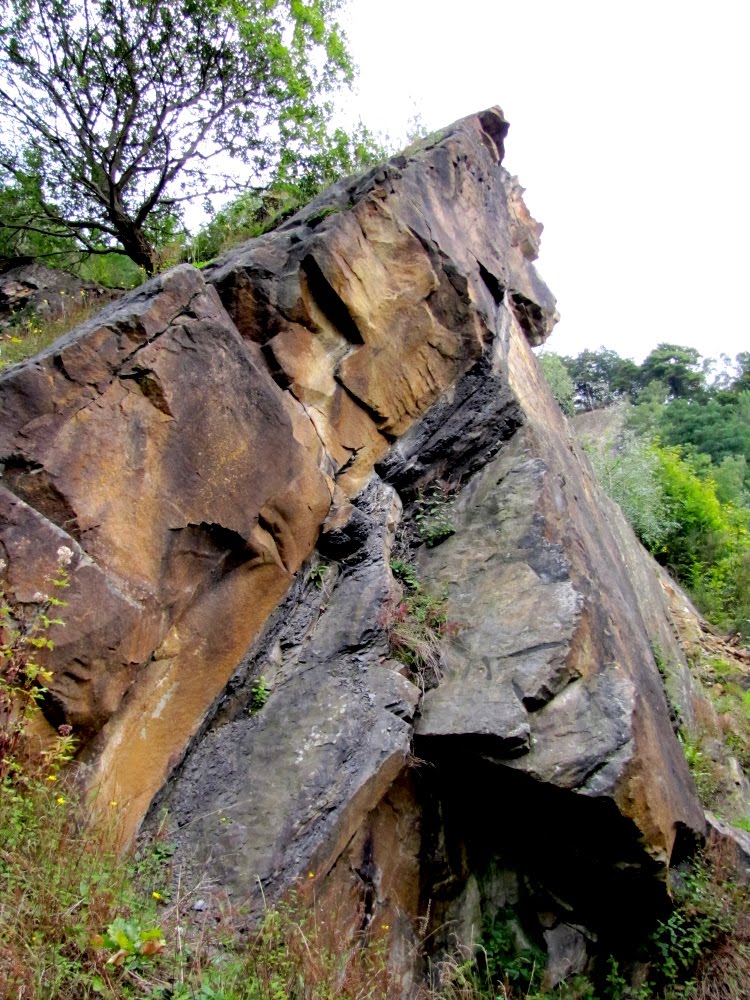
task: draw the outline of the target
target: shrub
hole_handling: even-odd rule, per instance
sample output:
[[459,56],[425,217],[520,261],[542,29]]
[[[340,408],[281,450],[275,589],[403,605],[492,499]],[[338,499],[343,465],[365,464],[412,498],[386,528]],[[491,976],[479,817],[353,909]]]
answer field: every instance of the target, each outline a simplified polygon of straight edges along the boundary
[[568,416],[573,416],[575,412],[574,397],[576,387],[562,358],[557,354],[543,350],[538,357],[543,373],[554,398],[564,413]]
[[652,551],[657,550],[675,529],[676,525],[668,496],[661,478],[661,468],[657,449],[653,445],[626,433],[616,448],[606,442],[602,448],[586,448],[598,480],[606,492],[621,508],[644,545]]

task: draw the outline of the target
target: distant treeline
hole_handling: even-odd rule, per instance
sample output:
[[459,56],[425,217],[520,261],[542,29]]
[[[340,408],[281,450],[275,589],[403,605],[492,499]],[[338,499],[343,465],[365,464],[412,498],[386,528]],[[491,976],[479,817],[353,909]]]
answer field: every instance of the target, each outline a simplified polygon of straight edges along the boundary
[[691,592],[702,611],[719,626],[750,636],[750,352],[742,352],[734,358],[705,359],[693,348],[660,343],[640,365],[609,350],[585,351],[574,358],[543,352],[539,358],[556,399],[568,415],[625,403],[625,413],[615,440],[589,441],[587,448],[602,485],[625,512],[643,543]]

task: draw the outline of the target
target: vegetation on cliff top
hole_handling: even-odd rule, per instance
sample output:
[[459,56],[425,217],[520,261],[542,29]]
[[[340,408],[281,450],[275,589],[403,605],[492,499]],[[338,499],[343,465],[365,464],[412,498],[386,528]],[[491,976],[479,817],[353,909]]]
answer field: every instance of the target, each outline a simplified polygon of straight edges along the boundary
[[12,211],[2,219],[4,239],[46,240],[45,253],[63,253],[67,242],[92,254],[123,253],[151,274],[157,265],[156,246],[168,243],[185,206],[237,188],[235,161],[254,177],[292,182],[316,169],[326,172],[318,151],[325,148],[334,160],[339,146],[331,135],[329,94],[352,77],[352,67],[335,16],[341,0],[249,0],[241,4],[228,0],[140,0],[127,3],[122,0],[11,0],[0,11],[0,106],[4,120],[0,148],[0,176]]

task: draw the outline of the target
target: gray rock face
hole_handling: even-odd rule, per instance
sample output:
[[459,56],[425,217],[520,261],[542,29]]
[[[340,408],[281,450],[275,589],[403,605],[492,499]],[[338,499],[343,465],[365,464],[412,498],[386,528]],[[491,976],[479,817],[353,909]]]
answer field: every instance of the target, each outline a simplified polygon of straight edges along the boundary
[[[388,660],[388,642],[379,614],[395,590],[387,563],[400,504],[391,487],[373,482],[360,499],[360,507],[371,528],[356,564],[321,574],[318,588],[309,580],[296,588],[275,616],[259,649],[236,675],[217,711],[217,720],[186,763],[165,800],[176,829],[177,842],[183,845],[195,871],[208,870],[227,890],[244,897],[257,879],[272,895],[288,885],[303,870],[330,870],[356,828],[346,816],[354,810],[357,822],[381,800],[403,767],[410,749],[411,724],[418,702],[418,690],[395,669],[401,665]],[[253,713],[252,689],[260,676],[271,686],[267,703]]]

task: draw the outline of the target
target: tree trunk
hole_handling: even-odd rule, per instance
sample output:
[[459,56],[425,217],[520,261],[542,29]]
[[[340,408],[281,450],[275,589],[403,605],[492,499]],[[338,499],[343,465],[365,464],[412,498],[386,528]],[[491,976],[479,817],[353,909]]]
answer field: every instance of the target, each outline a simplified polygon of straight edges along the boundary
[[118,227],[120,239],[126,253],[139,267],[143,267],[149,277],[154,274],[155,258],[154,248],[145,236],[142,230],[131,222],[129,225]]
[[110,216],[117,231],[118,237],[126,254],[140,267],[144,268],[149,277],[153,275],[155,267],[155,252],[154,248],[145,235],[142,228],[122,210],[115,210]]

